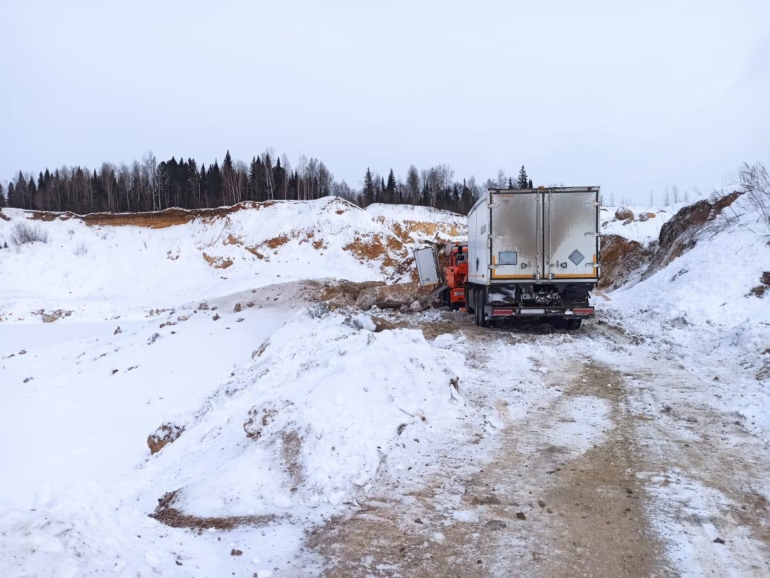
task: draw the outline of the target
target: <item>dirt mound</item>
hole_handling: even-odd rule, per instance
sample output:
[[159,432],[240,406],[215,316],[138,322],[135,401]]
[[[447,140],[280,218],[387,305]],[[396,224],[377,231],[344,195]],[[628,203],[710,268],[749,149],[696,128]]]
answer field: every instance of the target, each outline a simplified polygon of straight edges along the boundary
[[368,310],[375,306],[382,309],[389,308],[399,308],[402,306],[408,306],[419,298],[419,286],[414,283],[406,283],[402,284],[372,287],[361,292],[356,301],[356,306],[364,310]]
[[712,222],[743,193],[734,192],[711,202],[707,200],[702,200],[683,208],[662,226],[659,238],[658,246],[649,265],[643,274],[642,279],[647,278],[692,248],[696,245],[698,236],[706,224]]
[[215,268],[222,269],[226,269],[233,264],[233,260],[229,258],[211,256],[204,252],[202,253],[203,257],[209,265]]
[[758,297],[763,297],[767,291],[770,286],[770,272],[765,271],[760,279],[760,285],[756,286],[750,290],[749,294]]
[[172,506],[178,496],[179,490],[167,493],[158,499],[159,503],[154,512],[150,517],[169,527],[205,530],[212,528],[223,530],[232,530],[238,527],[247,525],[256,526],[263,526],[273,521],[275,517],[270,515],[256,516],[210,517],[200,517],[187,514]]
[[152,434],[147,437],[147,444],[151,451],[151,455],[157,453],[166,445],[175,441],[184,432],[184,428],[171,423],[165,423]]
[[601,238],[602,269],[600,278],[597,286],[601,289],[615,289],[625,284],[629,279],[631,275],[649,262],[651,254],[641,243],[616,235],[606,235]]
[[62,318],[70,317],[74,311],[68,310],[63,310],[59,309],[52,311],[47,311],[42,309],[37,311],[33,311],[32,314],[37,316],[41,316],[44,323],[52,323]]
[[332,310],[344,307],[353,307],[362,291],[375,287],[384,285],[384,283],[379,281],[357,282],[353,282],[345,280],[330,283],[324,285],[319,296],[319,300],[327,303]]
[[622,221],[629,220],[634,221],[634,213],[629,209],[625,207],[619,207],[615,213],[615,218]]

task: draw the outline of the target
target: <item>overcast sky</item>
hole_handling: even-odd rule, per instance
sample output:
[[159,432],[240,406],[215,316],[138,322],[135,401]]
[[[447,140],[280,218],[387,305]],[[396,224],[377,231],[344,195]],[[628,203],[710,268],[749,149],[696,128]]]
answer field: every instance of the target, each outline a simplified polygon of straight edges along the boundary
[[503,169],[512,174],[524,163],[536,184],[600,184],[606,194],[646,201],[652,188],[660,200],[664,186],[676,183],[682,189],[698,186],[705,194],[743,161],[770,163],[770,0],[617,1],[487,2],[309,2],[195,2],[49,2],[1,0],[0,19],[0,182],[21,170],[34,172],[67,164],[98,167],[102,161],[129,162],[151,149],[159,159],[184,156],[207,164],[230,150],[235,159],[247,160],[270,145],[294,161],[301,153],[323,160],[336,177],[358,188],[367,165],[385,175],[391,167],[402,176],[411,163],[421,168],[441,163],[452,165],[459,180],[474,174],[480,182]]

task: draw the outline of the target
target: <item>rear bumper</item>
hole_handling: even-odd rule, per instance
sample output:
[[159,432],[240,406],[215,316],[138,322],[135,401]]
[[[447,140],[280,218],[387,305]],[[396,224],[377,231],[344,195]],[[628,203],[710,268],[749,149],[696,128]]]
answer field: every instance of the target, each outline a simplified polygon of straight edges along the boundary
[[595,314],[594,308],[589,306],[585,307],[510,307],[486,306],[487,317],[520,317],[524,318],[545,317],[592,318]]

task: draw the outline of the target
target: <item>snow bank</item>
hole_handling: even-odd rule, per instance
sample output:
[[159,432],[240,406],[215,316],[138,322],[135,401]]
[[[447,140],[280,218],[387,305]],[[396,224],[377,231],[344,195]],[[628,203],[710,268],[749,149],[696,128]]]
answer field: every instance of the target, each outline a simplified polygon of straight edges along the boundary
[[[722,371],[729,372],[733,387],[720,389],[723,403],[727,410],[758,417],[757,424],[770,424],[770,414],[767,409],[770,397],[764,385],[770,380],[770,318],[769,293],[760,296],[751,291],[763,285],[761,280],[765,271],[770,270],[770,230],[742,196],[731,205],[729,220],[724,213],[701,228],[695,235],[695,245],[641,282],[631,286],[627,285],[613,292],[610,301],[601,303],[605,314],[651,342],[675,347],[718,375]],[[728,360],[727,365],[716,367],[710,353],[719,350],[719,359]],[[770,435],[770,431],[762,431],[761,436]]]
[[459,402],[454,400],[449,380],[455,376],[448,357],[456,355],[427,342],[420,331],[402,329],[372,333],[374,326],[363,314],[351,319],[336,313],[326,314],[321,307],[301,311],[257,350],[253,364],[239,372],[184,423],[185,433],[149,462],[152,478],[164,480],[147,504],[164,493],[179,490],[172,507],[197,516],[285,515],[289,511],[302,511],[320,505],[334,505],[352,499],[370,483],[399,438],[399,425],[410,425],[410,437],[433,437],[455,424]]

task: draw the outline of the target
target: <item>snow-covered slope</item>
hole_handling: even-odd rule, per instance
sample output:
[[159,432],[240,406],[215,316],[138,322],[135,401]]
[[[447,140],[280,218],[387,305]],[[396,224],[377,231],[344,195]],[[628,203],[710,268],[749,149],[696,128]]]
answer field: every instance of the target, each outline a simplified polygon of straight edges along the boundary
[[[440,211],[377,206],[367,212],[335,198],[316,201],[251,205],[210,212],[78,217],[5,210],[0,221],[0,244],[10,241],[17,222],[40,228],[49,241],[0,250],[0,461],[13,474],[0,481],[0,572],[1,576],[164,575],[221,575],[223,571],[263,576],[294,561],[306,528],[336,511],[370,484],[388,455],[390,467],[415,463],[420,453],[470,411],[452,385],[454,353],[426,340],[420,331],[401,329],[379,332],[369,316],[327,312],[308,306],[301,279],[389,280],[422,239],[455,238],[464,233],[464,218]],[[151,457],[148,436],[171,430],[182,435]],[[399,434],[406,428],[423,443],[398,444]],[[199,536],[174,525],[214,529]],[[159,522],[149,518],[165,495]],[[230,542],[247,556],[230,556]]]
[[[313,201],[261,203],[245,203],[228,210],[158,213],[154,222],[142,215],[94,216],[83,219],[67,214],[35,213],[6,209],[0,223],[0,248],[7,241],[9,250],[0,250],[0,269],[3,273],[0,318],[24,318],[41,309],[71,311],[77,317],[105,318],[117,314],[140,315],[149,310],[276,283],[304,279],[331,278],[354,280],[389,280],[400,269],[409,272],[411,249],[425,239],[452,239],[465,234],[465,217],[431,209],[378,205],[366,211],[337,198],[329,197]],[[23,222],[47,234],[50,242],[27,244],[15,249],[11,241],[14,226]]]
[[[675,243],[673,254],[667,254],[662,266],[649,269],[640,282],[627,285],[611,293],[611,300],[602,304],[608,314],[653,341],[671,342],[690,350],[694,357],[703,356],[703,362],[708,363],[709,352],[716,349],[733,351],[735,363],[742,368],[735,374],[744,376],[746,389],[733,391],[729,394],[743,411],[750,407],[752,415],[760,407],[767,408],[768,396],[756,388],[764,367],[770,368],[770,292],[765,293],[770,269],[770,230],[745,197],[738,197],[727,210],[720,213],[714,218],[681,231],[687,242],[683,244]],[[770,378],[768,370],[763,380]]]

